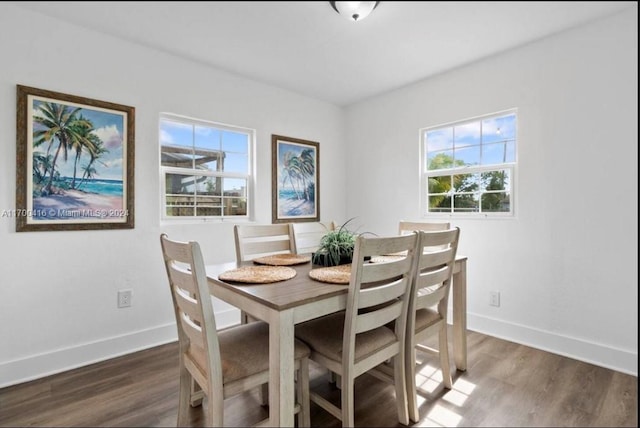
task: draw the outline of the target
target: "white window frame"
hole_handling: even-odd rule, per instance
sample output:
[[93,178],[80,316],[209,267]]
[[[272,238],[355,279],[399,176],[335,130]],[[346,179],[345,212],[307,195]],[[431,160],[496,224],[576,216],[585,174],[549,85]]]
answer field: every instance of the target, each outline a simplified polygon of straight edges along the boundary
[[[518,146],[518,113],[516,108],[458,121],[426,127],[419,130],[420,152],[420,210],[422,218],[514,218],[516,213]],[[514,149],[515,161],[484,165],[469,165],[444,169],[428,170],[428,156],[426,136],[427,132],[439,129],[479,122],[482,127],[482,120],[506,116],[511,114],[515,115],[515,128]],[[429,211],[429,190],[428,183],[429,177],[462,174],[467,174],[500,171],[506,169],[509,173],[509,187],[507,191],[510,200],[509,211],[495,212],[453,212]],[[479,196],[484,193],[492,193],[477,191],[473,193]],[[464,193],[455,193],[451,190],[451,195]]]
[[[253,213],[256,166],[255,162],[256,130],[254,129],[200,119],[196,119],[171,113],[161,113],[158,123],[158,164],[160,168],[160,203],[161,221],[170,223],[217,222],[231,221],[236,222],[251,221]],[[161,123],[163,119],[189,125],[195,125],[213,128],[223,131],[229,131],[248,135],[248,174],[226,172],[206,171],[190,168],[171,167],[162,165]],[[223,209],[220,216],[171,216],[167,215],[166,194],[166,174],[176,174],[195,175],[228,178],[239,178],[247,180],[246,197],[246,215],[225,215]]]

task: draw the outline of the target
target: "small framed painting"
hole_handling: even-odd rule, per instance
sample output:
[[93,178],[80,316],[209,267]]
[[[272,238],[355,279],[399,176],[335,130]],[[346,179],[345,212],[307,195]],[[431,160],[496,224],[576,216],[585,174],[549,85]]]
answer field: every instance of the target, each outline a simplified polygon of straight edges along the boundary
[[305,140],[277,135],[272,135],[272,222],[277,223],[315,221],[319,221],[320,217],[319,194],[319,143]]
[[128,106],[40,89],[17,85],[17,158],[16,181],[16,231],[42,231],[134,228],[134,108]]

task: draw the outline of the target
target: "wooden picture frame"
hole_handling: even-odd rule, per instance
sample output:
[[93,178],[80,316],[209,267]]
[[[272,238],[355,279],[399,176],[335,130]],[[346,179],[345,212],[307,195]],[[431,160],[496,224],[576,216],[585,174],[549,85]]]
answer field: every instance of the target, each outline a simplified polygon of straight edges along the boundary
[[134,145],[135,111],[133,107],[25,86],[17,85],[17,116],[16,219],[16,232],[39,231],[121,229],[134,228]]
[[272,135],[272,223],[307,222],[319,221],[320,217],[319,160],[319,143],[311,141],[277,135]]

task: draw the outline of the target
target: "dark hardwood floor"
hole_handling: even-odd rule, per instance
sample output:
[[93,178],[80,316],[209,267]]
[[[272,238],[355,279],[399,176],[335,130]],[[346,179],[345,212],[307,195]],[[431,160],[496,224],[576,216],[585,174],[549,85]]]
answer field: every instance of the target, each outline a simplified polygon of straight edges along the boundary
[[[467,372],[454,372],[454,390],[448,391],[443,389],[435,360],[426,359],[421,372],[422,387],[428,391],[421,401],[421,421],[414,426],[498,426],[502,427],[539,426],[555,427],[564,426],[586,427],[597,426],[638,427],[638,412],[637,377],[625,374],[473,332],[468,332],[469,366]],[[0,426],[95,426],[150,427],[175,426],[177,413],[178,371],[177,343],[173,343],[0,390]],[[365,374],[357,379],[355,392],[356,406],[356,426],[399,426],[395,412],[393,387]],[[268,410],[259,406],[257,392],[251,392],[225,401],[225,426],[247,426],[267,416]],[[340,391],[328,383],[326,374],[314,366],[311,375],[311,387],[322,392],[332,400],[339,402]],[[313,426],[340,427],[340,422],[312,403],[311,421]],[[207,426],[200,408],[192,408],[191,421],[194,426]]]

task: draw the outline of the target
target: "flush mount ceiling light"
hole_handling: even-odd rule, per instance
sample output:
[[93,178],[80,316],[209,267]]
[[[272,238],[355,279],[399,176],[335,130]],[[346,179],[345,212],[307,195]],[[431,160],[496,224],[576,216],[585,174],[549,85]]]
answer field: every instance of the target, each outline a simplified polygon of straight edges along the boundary
[[380,2],[376,1],[362,2],[342,1],[344,2],[329,2],[335,11],[351,21],[360,21],[366,17],[377,7]]

